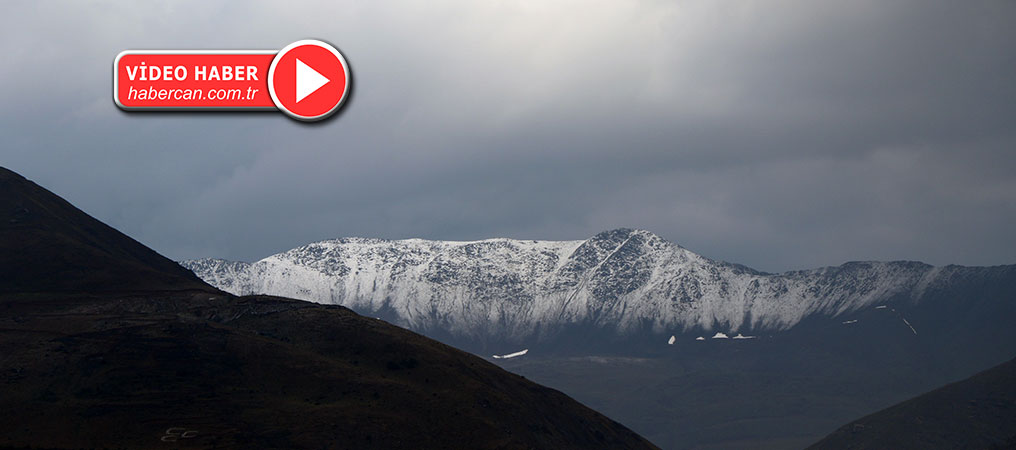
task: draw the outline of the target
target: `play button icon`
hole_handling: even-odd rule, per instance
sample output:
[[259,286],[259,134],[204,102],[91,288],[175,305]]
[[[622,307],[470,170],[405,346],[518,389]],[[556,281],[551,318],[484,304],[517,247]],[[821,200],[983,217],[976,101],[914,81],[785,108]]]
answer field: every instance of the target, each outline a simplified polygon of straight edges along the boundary
[[316,40],[300,40],[280,50],[272,62],[268,74],[268,86],[272,100],[279,109],[291,117],[299,120],[312,121],[324,119],[336,111],[347,97],[349,89],[349,71],[345,59],[335,48],[324,42]]
[[298,58],[296,60],[296,80],[295,84],[296,94],[296,102],[298,103],[311,94],[329,82],[330,80],[316,71]]

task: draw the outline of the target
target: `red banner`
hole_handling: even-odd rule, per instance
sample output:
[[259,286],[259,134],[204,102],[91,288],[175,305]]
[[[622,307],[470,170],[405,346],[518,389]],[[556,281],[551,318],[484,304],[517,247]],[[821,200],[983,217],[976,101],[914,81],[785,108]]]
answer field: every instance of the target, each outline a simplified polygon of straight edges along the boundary
[[269,92],[268,81],[269,69],[277,51],[228,51],[216,52],[194,51],[126,51],[117,56],[114,66],[114,100],[118,106],[126,110],[147,109],[165,110],[186,109],[229,109],[233,110],[274,109],[275,105]]
[[114,62],[113,91],[116,106],[129,111],[160,110],[253,110],[278,109],[295,119],[305,121],[321,120],[335,112],[348,97],[350,84],[349,68],[343,56],[330,44],[316,40],[301,40],[288,45],[280,51],[266,50],[232,51],[173,50],[130,50],[119,53]]

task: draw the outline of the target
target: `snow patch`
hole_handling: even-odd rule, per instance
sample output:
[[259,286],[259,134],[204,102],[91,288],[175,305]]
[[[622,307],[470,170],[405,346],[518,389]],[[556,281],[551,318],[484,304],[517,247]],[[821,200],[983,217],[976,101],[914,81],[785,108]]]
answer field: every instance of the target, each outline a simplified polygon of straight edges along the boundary
[[493,358],[498,359],[506,359],[513,358],[524,355],[528,353],[528,349],[525,349],[520,351],[508,354],[502,355],[492,355]]
[[909,327],[914,334],[917,335],[916,329],[904,318],[901,315],[901,318],[905,324]]

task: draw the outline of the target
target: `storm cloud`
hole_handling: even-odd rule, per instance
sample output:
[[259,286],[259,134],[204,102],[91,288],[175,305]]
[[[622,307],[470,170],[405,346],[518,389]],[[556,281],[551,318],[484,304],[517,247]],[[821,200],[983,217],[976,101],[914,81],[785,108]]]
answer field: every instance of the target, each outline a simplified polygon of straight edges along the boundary
[[[616,226],[644,228],[704,255],[771,271],[836,264],[861,259],[906,259],[975,265],[1016,263],[1016,17],[1016,3],[1009,1],[634,1],[628,2],[538,1],[457,2],[439,1],[286,3],[148,2],[141,4],[33,2],[9,4],[0,23],[1,66],[0,163],[55,191],[91,214],[174,259],[215,256],[248,261],[316,240],[347,236],[468,240],[481,238],[580,239]],[[277,49],[301,38],[319,38],[337,45],[351,64],[355,92],[338,118],[311,127],[272,113],[130,114],[116,110],[111,99],[111,63],[124,49]]]

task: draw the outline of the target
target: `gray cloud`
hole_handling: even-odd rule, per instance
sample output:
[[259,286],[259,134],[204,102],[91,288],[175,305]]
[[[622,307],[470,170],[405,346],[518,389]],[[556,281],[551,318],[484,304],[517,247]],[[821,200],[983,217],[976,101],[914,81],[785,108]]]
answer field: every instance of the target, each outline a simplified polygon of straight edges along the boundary
[[[1007,1],[771,2],[702,0],[675,2],[331,2],[297,8],[266,3],[165,2],[130,5],[103,3],[17,3],[0,20],[0,47],[9,60],[1,66],[0,129],[5,139],[0,162],[48,187],[98,217],[173,258],[212,256],[250,260],[314,240],[351,235],[397,238],[471,239],[497,236],[574,240],[617,225],[646,228],[705,255],[775,271],[867,259],[917,259],[933,263],[995,264],[1016,262],[1016,120],[1016,4]],[[323,126],[302,126],[278,114],[124,114],[111,105],[110,66],[114,55],[125,48],[278,48],[307,36],[335,43],[351,61],[357,93],[340,117]]]

